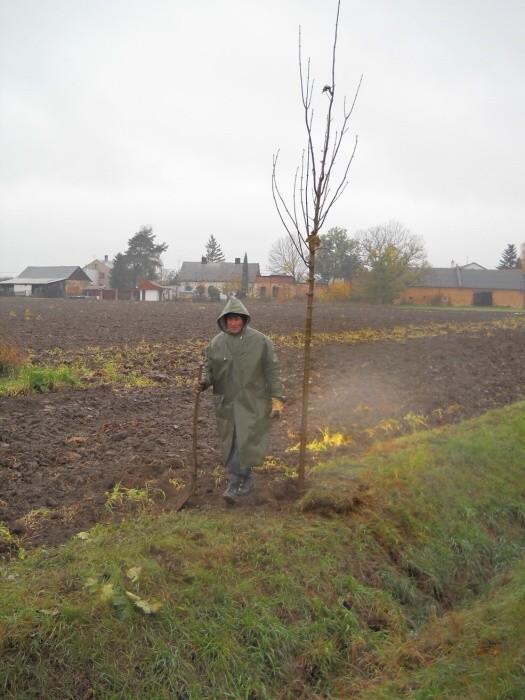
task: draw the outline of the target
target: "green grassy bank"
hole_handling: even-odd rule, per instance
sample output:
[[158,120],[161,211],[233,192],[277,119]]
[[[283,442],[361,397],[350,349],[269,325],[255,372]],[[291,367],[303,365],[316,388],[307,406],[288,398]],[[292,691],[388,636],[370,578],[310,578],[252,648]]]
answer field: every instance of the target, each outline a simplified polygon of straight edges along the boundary
[[355,463],[334,460],[315,469],[309,489],[292,515],[263,516],[256,511],[186,512],[134,520],[117,527],[96,528],[56,550],[38,551],[0,566],[0,698],[123,698],[283,700],[325,698],[522,698],[525,694],[525,562],[525,401],[464,424],[393,441]]

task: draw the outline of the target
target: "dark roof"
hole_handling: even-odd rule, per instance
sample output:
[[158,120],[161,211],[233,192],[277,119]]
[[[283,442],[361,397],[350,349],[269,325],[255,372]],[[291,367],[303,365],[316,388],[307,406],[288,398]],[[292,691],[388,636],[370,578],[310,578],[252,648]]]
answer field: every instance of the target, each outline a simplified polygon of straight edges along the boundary
[[19,276],[10,280],[5,280],[2,284],[47,284],[64,281],[70,279],[91,281],[88,275],[78,266],[69,266],[39,267],[31,266],[22,271]]
[[415,287],[487,289],[525,290],[525,274],[521,269],[505,270],[469,269],[457,267],[451,268],[432,268],[424,281],[410,285]]
[[[243,263],[219,262],[183,262],[179,275],[180,281],[188,283],[197,282],[228,282],[238,280],[242,277]],[[249,282],[253,283],[260,272],[259,263],[248,263],[248,274]]]

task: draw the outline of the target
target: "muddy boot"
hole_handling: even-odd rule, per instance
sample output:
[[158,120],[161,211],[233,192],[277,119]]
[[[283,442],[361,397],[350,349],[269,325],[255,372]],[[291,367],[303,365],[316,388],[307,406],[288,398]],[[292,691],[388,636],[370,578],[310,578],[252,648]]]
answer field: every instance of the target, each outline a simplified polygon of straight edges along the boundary
[[237,494],[238,496],[246,494],[253,489],[254,483],[253,477],[251,471],[248,471],[247,474],[242,477],[242,480],[237,490]]
[[227,503],[231,505],[235,504],[238,491],[243,478],[242,475],[232,474],[229,482],[227,488],[223,494],[223,498],[225,499]]

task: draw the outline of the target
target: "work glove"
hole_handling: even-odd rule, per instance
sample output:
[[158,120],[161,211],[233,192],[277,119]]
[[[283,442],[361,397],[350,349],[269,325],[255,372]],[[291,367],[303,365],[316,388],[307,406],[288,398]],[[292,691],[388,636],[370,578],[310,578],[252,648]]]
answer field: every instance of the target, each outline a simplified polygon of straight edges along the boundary
[[284,405],[282,401],[278,398],[272,397],[271,402],[272,400],[272,406],[270,414],[270,418],[275,419],[279,419],[283,410],[284,410]]
[[195,392],[195,393],[199,393],[205,390],[206,386],[204,380],[195,379],[193,384],[193,388]]

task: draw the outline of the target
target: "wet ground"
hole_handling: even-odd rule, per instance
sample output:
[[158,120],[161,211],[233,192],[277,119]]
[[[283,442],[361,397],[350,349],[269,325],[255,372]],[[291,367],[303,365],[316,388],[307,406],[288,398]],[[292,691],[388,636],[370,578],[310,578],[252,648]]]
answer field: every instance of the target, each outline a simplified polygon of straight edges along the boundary
[[[144,508],[155,511],[173,508],[190,479],[193,466],[193,424],[195,397],[191,387],[205,344],[217,332],[216,319],[223,305],[213,304],[0,298],[0,341],[27,353],[33,363],[84,367],[85,388],[36,395],[0,398],[0,520],[25,548],[56,545],[99,522],[117,519]],[[374,442],[415,430],[457,422],[525,397],[525,318],[523,314],[356,306],[319,304],[315,307],[309,418],[309,440],[340,431],[349,443],[336,451],[351,457],[365,453]],[[296,495],[293,474],[298,460],[297,445],[301,411],[303,303],[277,304],[247,301],[254,327],[274,337],[286,385],[287,401],[283,418],[275,424],[267,463],[257,471],[255,491],[244,497],[240,508],[277,511],[289,509]],[[227,479],[220,462],[210,390],[200,400],[197,434],[198,486],[186,509],[227,508],[221,496]],[[327,453],[309,453],[309,465]]]

